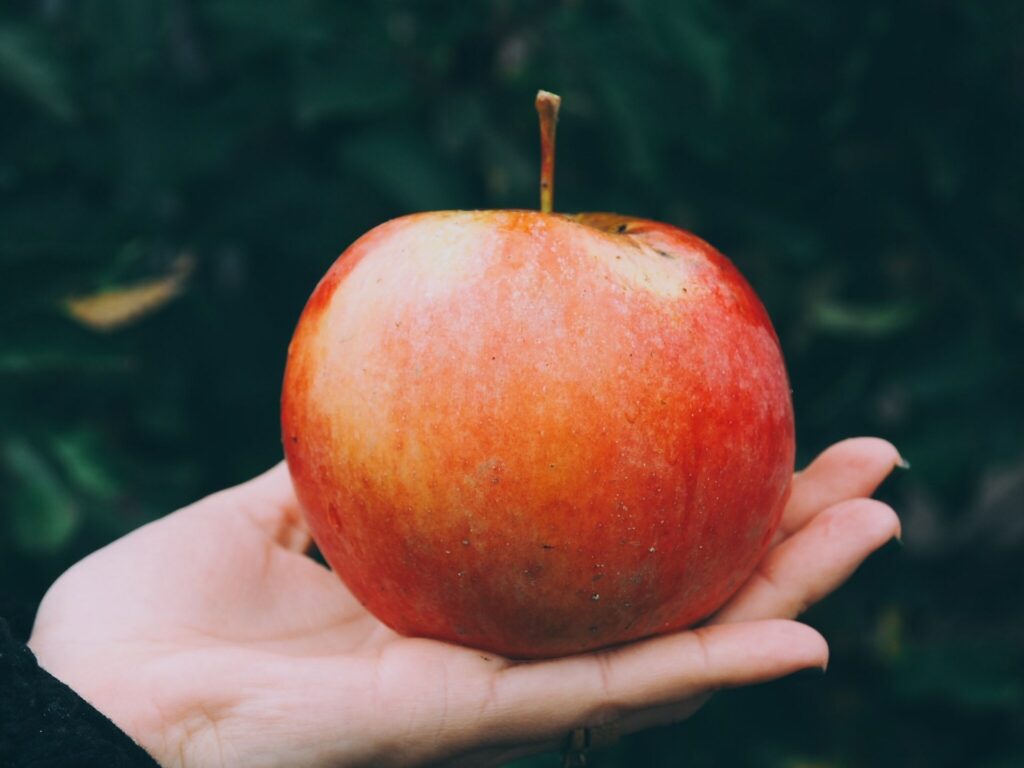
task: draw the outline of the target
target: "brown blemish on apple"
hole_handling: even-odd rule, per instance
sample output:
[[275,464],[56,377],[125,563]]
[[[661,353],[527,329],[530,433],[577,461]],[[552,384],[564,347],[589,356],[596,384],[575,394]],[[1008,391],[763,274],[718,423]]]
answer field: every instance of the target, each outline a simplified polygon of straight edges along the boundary
[[562,217],[575,222],[609,234],[625,234],[630,232],[636,222],[634,218],[613,213],[601,212],[584,212],[573,214],[557,214]]

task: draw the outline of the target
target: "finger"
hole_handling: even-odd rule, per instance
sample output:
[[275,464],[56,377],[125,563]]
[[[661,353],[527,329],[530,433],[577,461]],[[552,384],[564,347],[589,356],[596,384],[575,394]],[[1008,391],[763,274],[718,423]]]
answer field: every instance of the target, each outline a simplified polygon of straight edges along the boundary
[[878,438],[863,437],[848,439],[835,444],[824,451],[804,470],[795,476],[790,497],[774,540],[781,541],[802,528],[814,515],[835,504],[848,499],[871,496],[895,466],[905,466],[905,462],[891,443]]
[[638,711],[675,704],[723,688],[763,682],[807,668],[824,668],[829,653],[823,637],[810,627],[790,621],[769,621],[704,628],[646,640],[615,649],[556,660],[516,665],[497,673],[475,730],[483,744],[555,742],[575,728],[603,726]]
[[748,582],[710,621],[714,624],[755,621],[770,618],[793,618],[840,586],[869,555],[889,540],[900,535],[900,522],[894,511],[887,505],[871,499],[852,499],[832,506],[818,515],[800,531],[770,551]]
[[690,718],[711,698],[711,693],[684,702],[649,709],[638,712],[624,719],[620,727],[622,735],[678,723]]
[[295,492],[286,463],[282,461],[269,470],[247,482],[223,492],[223,501],[228,509],[243,513],[265,531],[268,536],[282,547],[297,552],[305,551],[311,545],[311,536]]

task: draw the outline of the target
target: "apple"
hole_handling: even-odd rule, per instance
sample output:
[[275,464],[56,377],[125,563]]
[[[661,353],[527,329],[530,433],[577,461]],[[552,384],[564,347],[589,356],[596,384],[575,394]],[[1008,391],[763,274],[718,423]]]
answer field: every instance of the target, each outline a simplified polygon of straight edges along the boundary
[[542,93],[542,210],[441,211],[404,216],[373,229],[347,248],[319,283],[302,314],[289,349],[282,399],[283,442],[294,485],[319,550],[358,600],[397,633],[451,641],[515,658],[539,658],[576,653],[687,627],[712,614],[748,578],[769,545],[787,498],[794,462],[794,425],[788,380],[777,336],[758,297],[729,260],[694,234],[657,221],[605,213],[551,213],[556,97]]

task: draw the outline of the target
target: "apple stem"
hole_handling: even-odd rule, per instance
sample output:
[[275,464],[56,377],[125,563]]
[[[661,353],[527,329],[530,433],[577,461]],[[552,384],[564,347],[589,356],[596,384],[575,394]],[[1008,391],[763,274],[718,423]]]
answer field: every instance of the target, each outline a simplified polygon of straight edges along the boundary
[[555,141],[558,116],[561,99],[559,95],[543,90],[539,90],[536,97],[535,104],[540,120],[541,154],[540,188],[541,212],[550,214],[553,210],[554,181]]

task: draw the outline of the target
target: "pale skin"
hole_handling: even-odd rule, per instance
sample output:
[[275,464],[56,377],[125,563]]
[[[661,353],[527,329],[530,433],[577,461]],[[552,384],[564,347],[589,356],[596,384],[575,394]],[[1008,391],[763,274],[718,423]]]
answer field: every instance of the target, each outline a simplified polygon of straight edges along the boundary
[[796,477],[780,531],[756,573],[718,613],[698,628],[599,652],[541,662],[515,663],[488,653],[439,642],[398,636],[365,611],[334,575],[304,554],[311,543],[285,467],[280,465],[249,482],[214,495],[129,534],[74,566],[55,583],[42,603],[29,644],[43,666],[113,720],[165,766],[320,766],[495,765],[525,754],[559,749],[574,728],[593,727],[596,740],[688,718],[717,690],[768,681],[802,669],[826,667],[829,649],[820,633],[792,619],[843,583],[868,555],[900,532],[899,520],[888,506],[868,498],[901,459],[890,443],[860,437],[833,445]]

